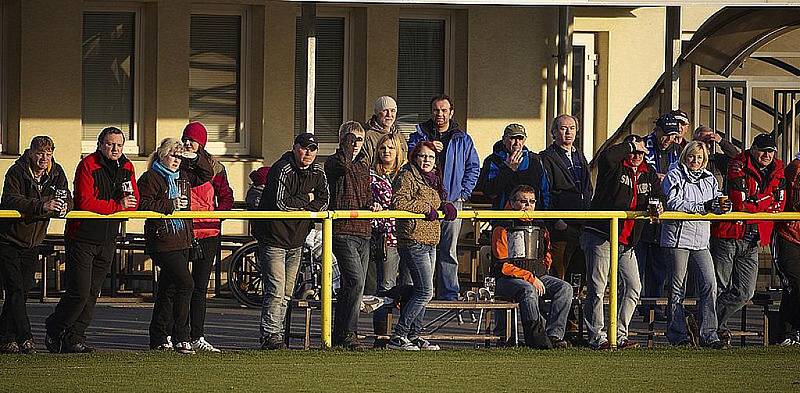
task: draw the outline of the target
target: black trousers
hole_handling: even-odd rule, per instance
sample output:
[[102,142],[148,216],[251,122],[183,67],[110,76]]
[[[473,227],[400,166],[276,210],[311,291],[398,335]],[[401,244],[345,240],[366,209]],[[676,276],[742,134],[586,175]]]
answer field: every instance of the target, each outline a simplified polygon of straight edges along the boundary
[[166,337],[172,334],[173,342],[185,342],[190,340],[189,317],[189,310],[194,282],[188,266],[189,250],[182,250],[151,254],[152,262],[160,268],[157,293],[156,293],[151,322],[149,328],[151,348],[166,343]]
[[66,259],[65,268],[66,292],[61,298],[54,311],[46,320],[46,327],[48,334],[55,336],[61,335],[63,343],[70,345],[80,342],[86,342],[85,332],[92,320],[96,302],[114,257],[116,246],[114,242],[98,245],[67,239],[65,243]]
[[198,339],[204,336],[204,326],[206,314],[206,298],[211,271],[217,256],[218,251],[220,244],[220,240],[219,236],[197,239],[203,251],[204,255],[204,259],[199,261],[192,261],[191,273],[194,281],[194,288],[192,292],[190,307],[190,336],[193,341]]
[[19,343],[32,338],[31,329],[26,307],[26,301],[33,282],[38,253],[37,248],[21,248],[12,244],[0,243],[0,279],[2,279],[2,286],[5,291],[5,298],[0,316],[0,343],[7,343],[15,341]]
[[800,245],[786,240],[782,236],[777,236],[778,248],[778,261],[782,273],[788,284],[784,289],[782,296],[780,307],[781,320],[783,321],[785,332],[800,330]]

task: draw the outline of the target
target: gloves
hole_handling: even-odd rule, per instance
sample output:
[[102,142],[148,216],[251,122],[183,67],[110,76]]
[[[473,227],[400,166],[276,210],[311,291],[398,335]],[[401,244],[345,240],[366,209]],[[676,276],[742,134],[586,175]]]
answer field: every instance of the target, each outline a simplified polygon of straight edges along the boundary
[[718,199],[717,198],[713,198],[703,203],[704,209],[706,213],[715,212],[719,211]]
[[432,208],[431,209],[425,216],[424,220],[429,221],[436,221],[438,218],[438,212],[436,209]]
[[457,210],[452,203],[447,202],[443,202],[440,207],[440,209],[442,212],[444,216],[444,220],[448,221],[452,221],[456,219],[457,217]]

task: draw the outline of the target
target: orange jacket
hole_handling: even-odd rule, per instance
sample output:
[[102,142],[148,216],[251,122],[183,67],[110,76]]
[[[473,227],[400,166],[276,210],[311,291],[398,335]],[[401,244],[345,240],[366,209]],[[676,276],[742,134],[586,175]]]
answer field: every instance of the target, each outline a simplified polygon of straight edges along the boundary
[[[500,268],[498,273],[510,277],[519,278],[527,281],[531,283],[535,282],[536,276],[531,272],[516,266],[511,263],[505,262],[508,258],[508,242],[507,237],[508,231],[506,227],[498,224],[493,230],[492,235],[492,253],[495,260]],[[552,259],[550,251],[550,246],[549,233],[542,225],[543,240],[545,251],[543,263],[549,269],[552,263]]]

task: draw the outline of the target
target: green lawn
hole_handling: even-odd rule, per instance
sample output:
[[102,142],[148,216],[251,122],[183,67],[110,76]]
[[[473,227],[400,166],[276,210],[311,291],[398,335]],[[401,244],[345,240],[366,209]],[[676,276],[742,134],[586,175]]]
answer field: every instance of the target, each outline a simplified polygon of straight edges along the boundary
[[435,393],[457,391],[465,393],[526,390],[549,391],[708,391],[723,392],[800,391],[800,348],[752,348],[725,351],[660,349],[602,353],[579,349],[546,352],[521,349],[495,350],[448,350],[439,352],[402,353],[380,350],[357,353],[326,351],[239,352],[214,355],[181,356],[173,353],[131,352],[71,355],[0,356],[0,391],[23,392],[43,391],[82,392],[165,391],[358,391],[427,391]]

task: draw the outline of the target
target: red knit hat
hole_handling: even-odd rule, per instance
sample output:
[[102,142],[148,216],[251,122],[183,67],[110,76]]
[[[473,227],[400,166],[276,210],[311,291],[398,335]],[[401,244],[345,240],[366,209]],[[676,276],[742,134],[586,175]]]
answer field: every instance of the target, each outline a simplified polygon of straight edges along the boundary
[[207,131],[204,125],[200,122],[195,121],[188,123],[186,127],[184,128],[182,138],[187,138],[192,140],[198,143],[205,148],[207,141]]

